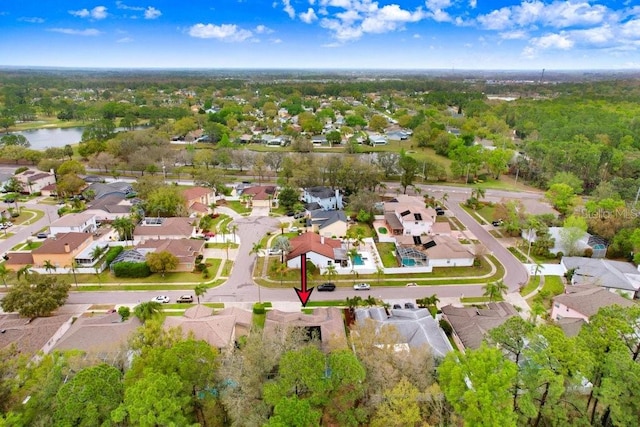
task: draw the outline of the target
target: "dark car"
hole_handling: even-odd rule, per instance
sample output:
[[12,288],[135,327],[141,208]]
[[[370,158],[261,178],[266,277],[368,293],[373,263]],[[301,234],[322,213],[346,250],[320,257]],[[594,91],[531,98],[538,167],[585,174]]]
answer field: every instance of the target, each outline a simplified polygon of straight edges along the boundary
[[503,220],[499,219],[501,220],[496,220],[492,222],[492,225],[496,227],[498,227],[502,225],[503,225]]
[[399,304],[394,304],[392,308],[395,309],[402,309],[402,306]]
[[444,209],[440,207],[436,207],[435,210],[437,215],[440,216],[445,215],[445,211]]
[[414,309],[417,307],[412,303],[408,302],[404,304],[405,309]]
[[336,289],[336,285],[333,283],[328,282],[320,285],[317,288],[318,291],[328,291],[330,292],[335,290]]
[[36,237],[42,239],[46,239],[48,236],[48,234],[44,232],[41,232],[37,233]]

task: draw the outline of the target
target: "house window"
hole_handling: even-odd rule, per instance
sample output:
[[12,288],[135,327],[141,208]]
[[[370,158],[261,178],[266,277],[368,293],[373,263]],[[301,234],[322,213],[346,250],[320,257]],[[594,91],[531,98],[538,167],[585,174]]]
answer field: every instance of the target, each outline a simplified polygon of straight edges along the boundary
[[554,307],[559,308],[560,307],[558,303],[556,303],[555,302]]
[[329,266],[333,264],[333,261],[332,260],[328,260],[327,263],[328,267]]

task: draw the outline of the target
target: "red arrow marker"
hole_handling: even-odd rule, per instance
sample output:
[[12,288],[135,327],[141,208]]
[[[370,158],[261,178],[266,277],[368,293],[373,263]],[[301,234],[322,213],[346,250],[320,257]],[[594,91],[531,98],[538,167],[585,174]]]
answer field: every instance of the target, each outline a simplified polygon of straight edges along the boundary
[[301,257],[301,289],[294,288],[301,303],[304,308],[306,305],[314,288],[312,286],[308,291],[307,288],[306,265],[306,254],[302,253],[300,257]]

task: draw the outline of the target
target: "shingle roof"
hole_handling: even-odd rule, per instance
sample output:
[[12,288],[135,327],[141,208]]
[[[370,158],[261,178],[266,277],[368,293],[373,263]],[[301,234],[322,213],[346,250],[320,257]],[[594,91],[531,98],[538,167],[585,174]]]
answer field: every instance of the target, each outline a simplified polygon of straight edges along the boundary
[[142,324],[137,318],[132,316],[129,320],[122,322],[119,313],[114,313],[105,315],[92,317],[79,317],[69,330],[63,336],[54,348],[58,350],[62,350],[77,349],[85,351],[114,352],[120,351],[120,347],[127,342],[128,337]]
[[194,187],[190,187],[184,190],[183,189],[183,194],[186,200],[188,201],[208,195],[214,192],[213,191],[213,190],[203,187],[198,186]]
[[64,249],[67,243],[69,246],[69,252],[73,252],[75,250],[88,240],[93,240],[92,235],[88,233],[70,232],[68,233],[62,233],[55,236],[55,237],[46,239],[40,247],[33,250],[32,254],[41,254],[45,255],[50,254],[61,254],[68,252]]
[[321,340],[326,349],[330,343],[346,346],[347,344],[343,318],[341,310],[334,307],[328,308],[315,308],[312,314],[306,314],[298,312],[285,312],[277,310],[271,310],[267,312],[265,321],[264,334],[274,334],[278,331],[291,326],[305,327],[320,326]]
[[288,253],[287,260],[289,260],[299,256],[304,253],[314,252],[329,258],[334,259],[334,249],[338,249],[342,247],[341,241],[329,238],[323,238],[317,234],[312,232],[307,232],[293,238],[289,241],[293,249]]
[[173,236],[175,235],[188,237],[192,234],[194,227],[192,218],[180,217],[173,217],[171,218],[164,218],[161,225],[146,225],[142,224],[137,226],[134,231],[134,236]]
[[326,227],[337,222],[341,221],[346,223],[347,219],[346,215],[343,210],[327,211],[320,209],[310,212],[312,223],[317,225],[321,229]]
[[267,200],[275,194],[276,190],[276,186],[251,186],[253,187],[246,188],[242,191],[242,195],[246,195],[251,196],[253,200]]
[[575,269],[573,280],[574,284],[592,284],[610,288],[620,289],[630,291],[636,291],[640,286],[640,272],[632,264],[627,262],[579,257],[563,257],[562,263],[568,270]]
[[330,198],[335,197],[335,190],[328,187],[320,186],[310,187],[305,189],[306,193],[314,197],[321,199],[326,199]]
[[150,239],[136,246],[136,249],[155,249],[156,252],[168,251],[177,257],[180,263],[193,263],[197,255],[202,252],[205,244],[204,240],[188,239]]
[[5,261],[5,265],[9,266],[14,265],[23,265],[34,264],[33,256],[31,252],[10,252],[5,255],[9,258]]
[[68,227],[79,226],[84,224],[96,215],[88,213],[70,213],[72,214],[65,215],[61,217],[49,225],[52,227]]
[[125,199],[124,194],[111,194],[103,197],[99,199],[94,200],[90,205],[88,209],[91,210],[101,210],[105,212],[116,214],[130,214],[132,205],[129,203],[121,204]]
[[483,340],[484,336],[488,331],[501,325],[509,318],[518,314],[510,304],[503,302],[488,304],[488,309],[478,309],[474,307],[456,307],[449,305],[441,307],[442,312],[446,317],[465,347],[473,349],[479,348]]
[[623,307],[628,307],[635,306],[635,303],[621,296],[602,287],[580,286],[567,286],[568,293],[559,295],[554,298],[554,302],[560,303],[573,310],[590,317],[596,314],[600,308],[615,305]]

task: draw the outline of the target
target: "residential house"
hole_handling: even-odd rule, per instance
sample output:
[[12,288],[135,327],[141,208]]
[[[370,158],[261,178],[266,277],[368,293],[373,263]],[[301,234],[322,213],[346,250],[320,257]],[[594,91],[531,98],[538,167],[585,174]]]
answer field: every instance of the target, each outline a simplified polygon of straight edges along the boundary
[[273,201],[276,197],[276,193],[277,187],[272,185],[264,185],[260,186],[254,186],[248,187],[243,189],[240,195],[242,197],[246,197],[250,200],[250,204],[254,207],[270,207]]
[[632,299],[640,297],[640,273],[634,265],[628,262],[580,257],[565,257],[561,259],[561,264],[564,268],[565,272],[571,271],[571,285],[595,285],[605,288],[610,291],[619,293]]
[[186,310],[183,316],[166,316],[163,326],[166,330],[174,328],[180,328],[185,337],[192,336],[197,340],[203,340],[213,347],[220,349],[225,349],[234,345],[240,336],[248,335],[252,324],[252,312],[236,308],[227,308],[215,314],[213,309],[204,305],[198,304]]
[[320,209],[327,210],[340,210],[344,208],[342,195],[338,189],[334,190],[328,187],[320,186],[316,187],[310,187],[303,190],[302,200],[307,204],[316,203],[320,206]]
[[5,190],[5,185],[9,184],[10,180],[14,177],[14,175],[9,173],[0,173],[0,189]]
[[130,183],[119,181],[115,181],[117,182],[105,183],[97,182],[93,183],[87,187],[84,191],[85,193],[91,191],[94,196],[94,200],[102,199],[102,198],[113,195],[119,195],[123,198],[132,193],[133,189]]
[[187,210],[191,214],[207,214],[212,213],[211,205],[215,204],[216,200],[215,195],[215,190],[198,186],[193,187],[186,188],[182,193],[185,199]]
[[50,184],[43,187],[40,192],[42,196],[51,197],[56,197],[57,195],[57,184]]
[[83,212],[84,213],[73,213],[65,215],[56,220],[50,224],[50,234],[55,235],[73,232],[80,233],[92,233],[96,231],[97,227],[96,218],[95,214]]
[[89,317],[80,316],[56,343],[52,349],[60,351],[69,350],[79,350],[99,357],[106,362],[111,362],[115,359],[125,360],[127,356],[127,349],[126,345],[130,336],[142,325],[136,316],[132,316],[124,322],[119,314],[114,312],[102,315],[96,315]]
[[435,209],[425,206],[424,202],[417,198],[405,195],[400,195],[395,199],[384,204],[384,216],[389,230],[391,230],[393,235],[403,235],[418,236],[431,233],[431,229],[436,220],[437,215]]
[[129,216],[134,206],[129,199],[125,199],[124,194],[111,194],[92,201],[84,212],[85,213],[94,215],[97,221],[112,221],[119,217]]
[[551,319],[558,321],[566,318],[581,319],[588,323],[591,317],[597,313],[600,308],[616,305],[622,307],[631,307],[637,305],[634,302],[617,294],[599,286],[583,285],[566,286],[566,293],[557,296],[553,298],[553,303]]
[[99,242],[94,242],[93,235],[89,233],[77,232],[67,232],[69,233],[58,234],[45,240],[41,246],[32,251],[33,261],[34,268],[43,268],[47,261],[56,267],[63,267],[73,265],[74,263],[80,263],[84,265],[90,265],[96,261],[95,257],[90,253],[97,244],[104,248],[107,243]]
[[376,330],[380,330],[385,327],[391,326],[395,328],[404,341],[397,344],[406,344],[406,347],[418,349],[425,347],[429,348],[434,357],[442,359],[453,349],[444,332],[440,327],[438,322],[427,309],[394,309],[390,310],[391,315],[387,315],[386,310],[382,307],[374,307],[357,309],[355,313],[357,323],[363,323],[368,320],[374,321],[377,327]]
[[151,239],[187,239],[194,236],[195,232],[195,220],[191,218],[180,217],[162,218],[154,218],[148,217],[135,227],[133,235],[135,244]]
[[[574,248],[569,248],[565,247],[565,242],[562,235],[564,227],[549,227],[548,230],[550,237],[554,242],[554,246],[548,251],[555,255],[559,253],[571,256],[584,254],[588,248],[592,251],[591,258],[605,258],[607,249],[607,242],[603,239],[597,236],[592,235],[585,231],[575,243]],[[526,241],[534,243],[537,239],[535,230],[523,229],[521,235]]]
[[71,322],[72,313],[61,310],[59,314],[55,314],[45,317],[38,317],[31,319],[26,319],[16,313],[0,314],[0,350],[6,349],[13,344],[20,355],[29,357],[34,356],[40,351],[48,352],[50,348],[50,344],[52,339],[60,329]]
[[314,309],[312,314],[306,314],[299,312],[285,312],[278,310],[267,310],[263,334],[269,336],[285,333],[288,328],[304,328],[309,336],[320,340],[325,351],[329,351],[338,348],[347,348],[347,342],[342,312],[340,309],[333,307],[327,308],[318,308]]
[[386,136],[389,140],[396,141],[403,141],[408,139],[408,135],[405,131],[399,130],[391,130],[393,131],[386,132]]
[[328,141],[325,135],[315,135],[311,137],[311,142],[315,145],[327,145],[328,143]]
[[342,241],[325,237],[311,232],[307,232],[293,238],[290,241],[292,249],[286,256],[287,264],[288,268],[300,268],[300,255],[306,254],[306,258],[319,268],[322,269],[332,264],[338,264],[346,266],[348,259],[346,251],[342,246]]
[[148,253],[166,251],[172,254],[178,258],[178,266],[171,271],[179,271],[190,272],[194,270],[196,265],[196,257],[202,254],[205,244],[205,240],[189,239],[160,239],[148,239],[136,246],[137,251],[145,255]]
[[370,145],[374,146],[381,145],[387,145],[388,143],[387,137],[383,135],[377,134],[369,134],[369,141]]
[[451,305],[446,305],[441,308],[444,318],[451,324],[453,331],[453,340],[462,352],[466,348],[471,349],[475,349],[479,348],[486,334],[492,329],[502,325],[508,318],[519,315],[511,304],[504,302],[495,302],[487,304],[487,308],[465,307],[455,307]]
[[318,210],[310,211],[311,230],[316,233],[322,236],[335,238],[338,237],[342,238],[346,235],[348,227],[348,223],[346,215],[343,210],[328,211],[320,209]]
[[22,191],[29,194],[40,193],[44,187],[56,183],[56,179],[54,173],[40,171],[31,169],[28,169],[14,176],[22,185]]
[[[464,266],[468,267],[473,266],[475,256],[463,245],[455,238],[449,235],[420,235],[416,236],[402,235],[396,237],[396,241],[399,248],[411,248],[425,255],[429,265],[432,267],[459,267]],[[414,266],[415,264],[411,262],[407,263],[405,251],[397,250],[397,254],[400,264],[404,266]]]

